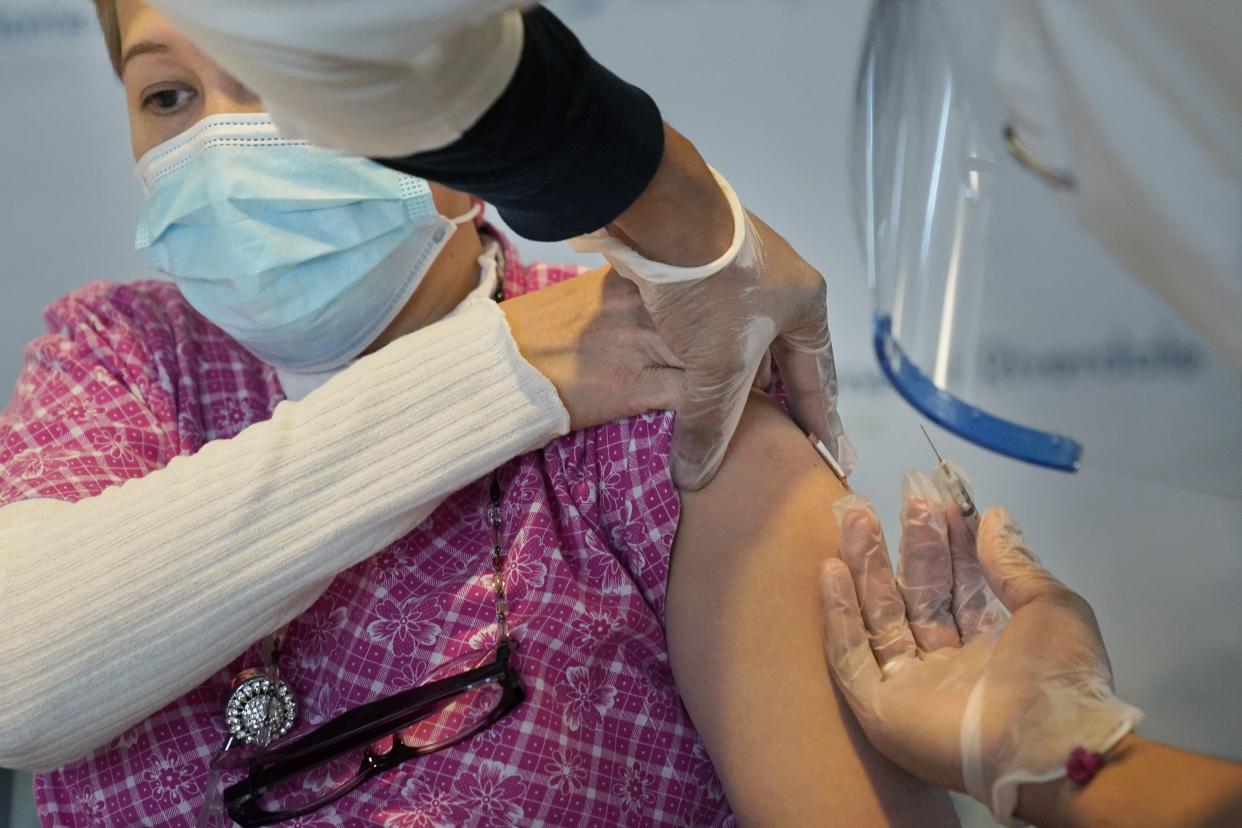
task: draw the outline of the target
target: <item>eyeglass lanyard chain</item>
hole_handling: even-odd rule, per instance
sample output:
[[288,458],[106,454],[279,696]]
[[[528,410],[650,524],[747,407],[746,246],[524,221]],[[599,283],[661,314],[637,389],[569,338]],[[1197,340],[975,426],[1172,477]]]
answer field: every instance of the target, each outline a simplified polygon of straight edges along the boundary
[[[510,644],[508,624],[508,609],[504,581],[504,575],[506,560],[505,551],[502,541],[502,521],[501,517],[502,491],[499,478],[499,468],[492,472],[490,490],[493,543],[493,587],[497,620],[497,651],[500,658],[507,661],[510,653]],[[498,303],[505,301],[504,274],[506,269],[503,256],[498,256],[498,269],[493,300]]]
[[502,538],[501,499],[502,492],[499,480],[499,470],[492,472],[490,489],[491,505],[491,518],[493,541],[492,563],[493,567],[493,587],[497,620],[497,646],[502,658],[507,658],[509,651],[508,609],[504,581],[506,558]]

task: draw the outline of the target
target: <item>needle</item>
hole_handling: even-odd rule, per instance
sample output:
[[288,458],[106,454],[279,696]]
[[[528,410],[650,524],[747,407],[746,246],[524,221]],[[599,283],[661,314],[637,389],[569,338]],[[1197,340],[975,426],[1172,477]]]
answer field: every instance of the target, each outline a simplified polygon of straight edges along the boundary
[[933,452],[936,456],[938,463],[943,464],[944,460],[936,448],[924,426],[921,423],[919,426]]

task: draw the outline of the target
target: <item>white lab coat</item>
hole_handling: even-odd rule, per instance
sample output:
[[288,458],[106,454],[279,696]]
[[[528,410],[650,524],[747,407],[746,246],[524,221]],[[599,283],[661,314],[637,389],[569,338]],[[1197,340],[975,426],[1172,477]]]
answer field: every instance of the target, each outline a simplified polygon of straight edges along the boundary
[[284,134],[370,157],[400,157],[449,145],[478,120],[505,89],[519,61],[524,37],[519,7],[532,4],[518,0],[351,0],[347,3],[328,0],[157,0],[151,3],[261,98]]
[[1080,222],[1104,243],[1122,263],[1208,338],[1226,358],[1242,372],[1242,51],[1242,4],[1228,0],[1009,0],[1008,42],[1027,46],[1000,50],[996,87],[1026,145],[1049,167],[1072,170],[1078,184],[1073,201]]

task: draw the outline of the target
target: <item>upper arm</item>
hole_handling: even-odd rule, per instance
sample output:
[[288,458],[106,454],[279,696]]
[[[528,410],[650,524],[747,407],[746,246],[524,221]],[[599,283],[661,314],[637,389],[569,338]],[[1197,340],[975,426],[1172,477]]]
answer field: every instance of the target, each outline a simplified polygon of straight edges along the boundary
[[820,824],[827,813],[847,825],[952,825],[955,821],[947,795],[913,779],[881,756],[866,740],[844,701],[834,691],[823,652],[817,573],[824,558],[839,554],[839,536],[831,504],[848,492],[796,426],[770,399],[752,395],[717,476],[700,492],[682,492],[682,512],[670,575],[667,621],[669,652],[678,686],[741,823],[780,825]]

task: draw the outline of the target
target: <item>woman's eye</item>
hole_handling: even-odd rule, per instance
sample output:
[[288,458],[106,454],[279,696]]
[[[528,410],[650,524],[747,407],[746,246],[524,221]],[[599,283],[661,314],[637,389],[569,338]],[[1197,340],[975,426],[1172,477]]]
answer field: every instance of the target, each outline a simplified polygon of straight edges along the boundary
[[143,102],[143,108],[158,114],[168,114],[177,110],[196,94],[192,89],[178,87],[159,90],[148,95]]

